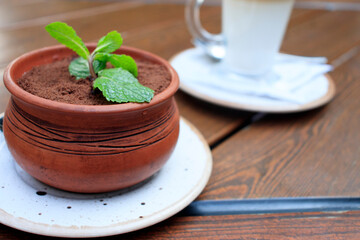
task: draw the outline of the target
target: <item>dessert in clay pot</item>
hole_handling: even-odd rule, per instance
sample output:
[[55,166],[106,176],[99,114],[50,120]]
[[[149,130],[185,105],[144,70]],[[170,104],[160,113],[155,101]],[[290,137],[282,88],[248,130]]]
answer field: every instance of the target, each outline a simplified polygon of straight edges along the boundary
[[101,38],[97,44],[84,44],[71,27],[60,21],[47,25],[46,30],[55,38],[66,46],[59,45],[40,49],[24,54],[9,64],[4,74],[4,84],[11,94],[10,100],[5,113],[3,129],[7,145],[17,164],[33,177],[49,185],[63,190],[86,193],[97,193],[117,190],[135,185],[147,179],[160,170],[169,158],[177,142],[179,131],[179,113],[173,96],[178,89],[179,81],[177,74],[167,61],[151,53],[134,48],[119,46],[123,43],[120,34],[114,31]]

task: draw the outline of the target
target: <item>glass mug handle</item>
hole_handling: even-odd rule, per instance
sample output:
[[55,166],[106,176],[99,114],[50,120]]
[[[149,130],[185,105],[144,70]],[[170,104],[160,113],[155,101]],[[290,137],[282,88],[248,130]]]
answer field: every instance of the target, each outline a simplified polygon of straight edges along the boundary
[[219,60],[225,57],[225,53],[224,38],[222,34],[212,34],[205,30],[202,26],[200,20],[199,10],[204,0],[188,0],[186,5],[185,16],[189,31],[193,37],[193,42],[195,46],[203,48],[208,55],[214,59]]

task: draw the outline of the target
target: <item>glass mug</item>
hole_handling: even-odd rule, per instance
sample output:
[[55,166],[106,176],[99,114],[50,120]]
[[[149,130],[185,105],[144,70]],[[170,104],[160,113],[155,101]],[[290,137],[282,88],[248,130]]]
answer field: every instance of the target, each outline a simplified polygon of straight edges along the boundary
[[241,74],[257,76],[264,74],[270,70],[274,62],[276,55],[279,51],[293,5],[295,0],[223,0],[222,5],[222,33],[216,35],[208,32],[202,28],[199,17],[199,9],[204,0],[188,0],[186,8],[186,18],[189,30],[194,38],[194,44],[203,48],[207,53],[211,57],[222,61],[227,70]]

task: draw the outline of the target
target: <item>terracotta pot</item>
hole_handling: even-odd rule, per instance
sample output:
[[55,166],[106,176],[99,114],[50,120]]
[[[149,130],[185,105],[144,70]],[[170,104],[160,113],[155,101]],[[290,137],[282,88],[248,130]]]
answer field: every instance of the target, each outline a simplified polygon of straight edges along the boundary
[[[112,191],[128,187],[147,179],[159,170],[169,158],[176,144],[179,130],[179,113],[173,96],[178,89],[179,81],[177,74],[167,61],[148,52],[128,47],[123,47],[116,53],[123,53],[131,56],[136,59],[145,59],[165,66],[171,75],[171,85],[152,99],[150,103],[132,103],[96,106],[61,103],[41,98],[26,92],[17,85],[17,79],[34,66],[45,64],[75,54],[62,45],[40,49],[23,55],[10,63],[4,74],[4,82],[11,95],[4,119],[4,133],[7,144],[16,162],[27,172],[35,178],[51,186],[65,190],[77,192],[90,193]],[[90,44],[88,49],[93,50],[96,45]]]

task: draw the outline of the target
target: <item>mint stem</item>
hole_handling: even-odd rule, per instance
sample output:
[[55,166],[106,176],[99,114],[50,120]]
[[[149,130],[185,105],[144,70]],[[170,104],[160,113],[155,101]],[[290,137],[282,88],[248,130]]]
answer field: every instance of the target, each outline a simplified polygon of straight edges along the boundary
[[94,56],[95,55],[91,54],[88,60],[89,65],[89,69],[91,76],[92,80],[94,80],[98,77],[97,76],[93,67]]

